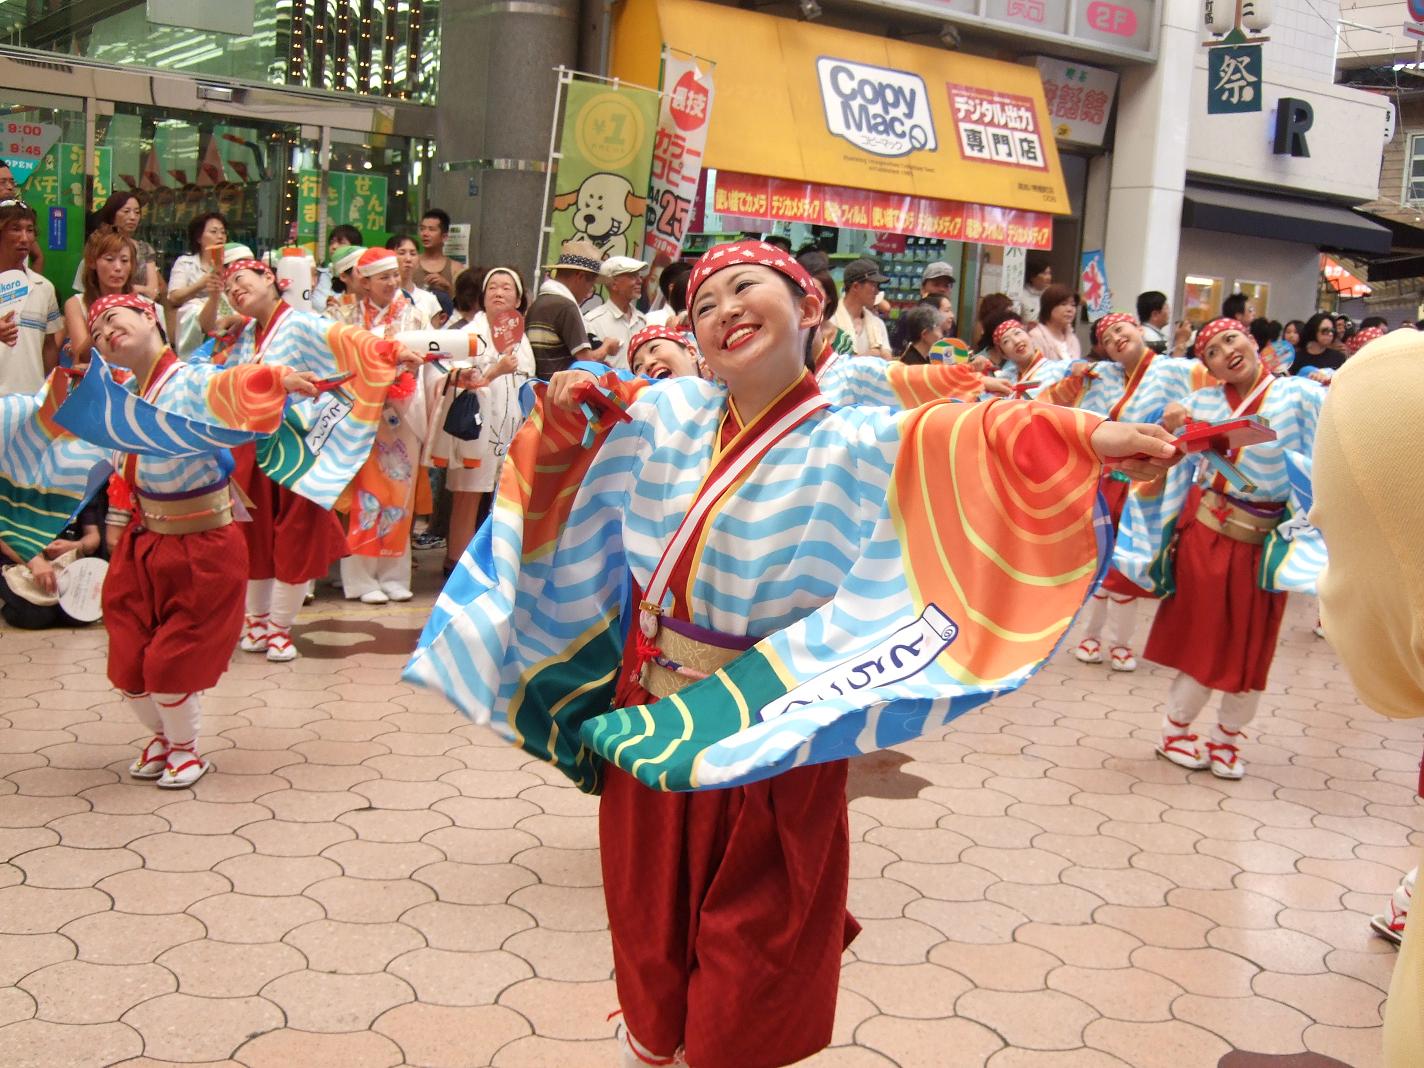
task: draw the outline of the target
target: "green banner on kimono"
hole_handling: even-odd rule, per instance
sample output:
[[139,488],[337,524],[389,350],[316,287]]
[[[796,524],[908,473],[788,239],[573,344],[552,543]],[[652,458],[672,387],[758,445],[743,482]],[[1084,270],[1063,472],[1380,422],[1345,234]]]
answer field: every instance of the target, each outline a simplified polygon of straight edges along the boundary
[[295,409],[289,409],[277,431],[257,444],[256,458],[259,468],[267,477],[280,485],[291,487],[316,464],[316,454],[307,446],[306,437],[309,430],[297,415]]
[[576,239],[590,242],[604,259],[614,255],[637,256],[643,247],[646,207],[655,136],[658,125],[659,94],[646,88],[573,79],[565,87],[561,142],[549,223],[552,230],[546,252],[546,262],[554,261],[563,242]]

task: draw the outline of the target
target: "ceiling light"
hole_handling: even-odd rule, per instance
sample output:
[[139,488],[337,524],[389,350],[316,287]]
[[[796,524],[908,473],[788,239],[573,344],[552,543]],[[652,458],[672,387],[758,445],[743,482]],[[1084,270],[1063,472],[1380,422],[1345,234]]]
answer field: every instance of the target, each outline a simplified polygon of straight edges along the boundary
[[802,18],[808,21],[819,19],[823,13],[822,8],[818,0],[798,0],[798,9]]

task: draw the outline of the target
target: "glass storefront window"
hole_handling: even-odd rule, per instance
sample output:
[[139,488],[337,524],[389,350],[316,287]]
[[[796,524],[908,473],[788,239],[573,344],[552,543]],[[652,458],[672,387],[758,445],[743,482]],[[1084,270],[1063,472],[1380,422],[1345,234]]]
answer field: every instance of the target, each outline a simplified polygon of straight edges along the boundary
[[[32,0],[0,0],[0,38],[13,45],[129,67],[147,67],[197,76],[220,77],[431,102],[435,96],[439,56],[439,0],[244,0],[197,0],[184,0],[181,26],[152,22],[148,5],[134,2],[115,12],[113,4],[36,3]],[[240,8],[245,32],[236,34],[206,27],[231,25],[234,7]],[[246,11],[251,10],[250,30],[246,25]]]

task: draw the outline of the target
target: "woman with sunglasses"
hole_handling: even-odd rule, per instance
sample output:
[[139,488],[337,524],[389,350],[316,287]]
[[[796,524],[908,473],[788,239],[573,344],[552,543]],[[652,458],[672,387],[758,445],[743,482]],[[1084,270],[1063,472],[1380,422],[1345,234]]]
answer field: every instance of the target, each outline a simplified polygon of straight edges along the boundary
[[1348,360],[1348,354],[1338,344],[1336,321],[1327,313],[1319,311],[1306,322],[1301,337],[1303,344],[1298,346],[1291,373],[1300,376],[1308,376],[1315,371],[1335,371]]

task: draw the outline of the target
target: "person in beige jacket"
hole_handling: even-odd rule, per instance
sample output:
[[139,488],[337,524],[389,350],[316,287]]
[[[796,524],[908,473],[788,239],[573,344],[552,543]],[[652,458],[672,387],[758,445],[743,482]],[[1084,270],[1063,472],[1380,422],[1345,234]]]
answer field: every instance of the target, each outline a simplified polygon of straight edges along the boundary
[[[1420,398],[1424,396],[1424,333],[1402,329],[1366,345],[1337,372],[1320,415],[1313,466],[1314,507],[1310,516],[1325,536],[1330,561],[1319,587],[1323,629],[1347,668],[1362,700],[1377,712],[1397,719],[1424,716],[1424,535],[1424,468],[1418,461],[1417,448],[1424,440],[1418,416]],[[1384,1035],[1387,1068],[1413,1068],[1424,1063],[1424,920],[1407,924],[1387,1003]],[[1391,910],[1374,921],[1397,917],[1401,898],[1398,892]]]

